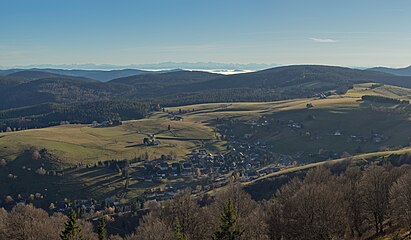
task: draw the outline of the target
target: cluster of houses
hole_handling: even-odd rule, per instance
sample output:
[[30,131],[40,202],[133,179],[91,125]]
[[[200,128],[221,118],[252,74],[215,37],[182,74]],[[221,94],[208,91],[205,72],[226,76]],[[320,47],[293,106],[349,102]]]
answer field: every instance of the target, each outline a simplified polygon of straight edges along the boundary
[[199,150],[198,152],[194,152],[187,157],[187,159],[173,162],[169,162],[165,157],[147,162],[142,166],[137,166],[135,169],[135,179],[142,181],[149,181],[160,182],[165,179],[186,178],[200,177],[206,175],[211,175],[215,172],[222,172],[227,173],[226,169],[229,169],[224,163],[224,155],[219,155],[215,156],[205,150]]
[[149,134],[151,135],[147,135],[149,136],[143,139],[143,144],[146,146],[154,146],[159,144],[160,142],[161,141],[157,140],[154,134]]
[[[377,144],[385,141],[389,138],[383,134],[374,132],[373,130],[369,135],[363,136],[365,135],[354,135],[354,134],[349,136],[349,139],[354,142],[361,143],[369,142]],[[290,129],[295,130],[300,132],[302,136],[306,136],[310,137],[311,140],[318,140],[322,138],[320,134],[314,134],[306,129],[304,129],[304,124],[296,121],[290,120],[289,120],[286,126]],[[325,135],[326,136],[332,136],[339,137],[344,136],[344,132],[339,129],[337,129],[332,131]]]
[[122,125],[122,121],[120,120],[106,120],[108,121],[104,121],[100,123],[96,121],[93,121],[91,125],[93,127],[97,127],[95,128],[101,127],[99,128],[110,127]]
[[265,126],[269,125],[269,122],[266,120],[256,121],[258,120],[248,120],[245,124],[253,126],[262,127],[260,126]]
[[368,136],[356,135],[351,135],[350,137],[353,142],[363,143],[368,142],[372,142],[377,144],[382,142],[388,139],[388,137],[383,134],[376,133],[372,133]]
[[[313,131],[301,121],[290,119],[278,119],[274,120],[266,117],[261,117],[260,119],[250,120],[244,122],[232,120],[221,121],[220,132],[224,133],[223,138],[228,141],[232,145],[237,142],[241,142],[254,148],[253,153],[260,153],[269,152],[269,154],[277,155],[272,159],[280,159],[280,153],[276,151],[272,145],[264,145],[264,143],[260,143],[258,136],[262,134],[264,136],[264,132],[273,130],[286,129],[297,135],[302,139],[313,141],[330,140],[333,138],[336,140],[343,141],[357,147],[357,151],[361,151],[361,147],[363,143],[381,144],[389,140],[389,137],[381,133],[375,131],[371,131],[367,134],[356,133],[358,134],[349,133],[337,128],[319,131]],[[291,162],[298,161],[299,164],[321,161],[327,159],[332,159],[339,158],[346,153],[340,149],[318,149],[318,152],[298,152],[296,151],[287,156],[294,160],[286,162],[282,167],[286,167]],[[313,120],[317,119],[312,115],[308,115],[306,119]],[[261,127],[269,125],[266,129]],[[253,146],[259,144],[261,146]],[[260,159],[262,157],[256,157]]]
[[[273,172],[279,171],[281,167],[296,165],[291,159],[283,158],[262,160],[260,152],[261,146],[244,143],[243,144],[236,142],[230,152],[224,155],[222,154],[214,155],[203,149],[189,154],[185,160],[177,161],[170,161],[164,157],[159,159],[148,161],[143,164],[131,164],[130,167],[134,170],[131,177],[139,181],[144,182],[153,183],[153,187],[157,184],[163,184],[161,189],[157,187],[145,190],[145,197],[148,199],[154,199],[161,200],[171,197],[180,190],[191,186],[193,194],[202,192],[206,192],[212,189],[218,188],[227,184],[234,179],[240,181],[249,181]],[[184,181],[172,181],[183,177]]]
[[15,196],[8,195],[1,198],[0,199],[0,208],[3,208],[7,210],[11,210],[14,206],[19,205],[23,205],[32,204],[38,207],[42,207],[43,201],[45,195],[40,193],[33,193],[26,195],[18,194]]
[[303,124],[298,122],[294,122],[293,120],[289,120],[288,124],[287,125],[289,128],[294,129],[301,129],[305,126]]
[[172,114],[169,115],[170,120],[177,121],[182,121],[184,118],[180,116]]

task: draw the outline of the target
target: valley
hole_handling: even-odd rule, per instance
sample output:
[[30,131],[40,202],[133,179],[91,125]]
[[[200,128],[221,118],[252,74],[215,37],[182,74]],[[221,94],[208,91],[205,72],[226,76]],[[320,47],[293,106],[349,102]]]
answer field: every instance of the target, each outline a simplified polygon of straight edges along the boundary
[[0,240],[341,240],[411,240],[411,32],[404,27],[411,21],[411,1],[405,1],[173,1],[1,1],[0,23]]
[[[164,191],[171,193],[177,189],[191,186],[194,190],[200,186],[201,191],[214,191],[228,183],[230,177],[238,174],[244,184],[254,183],[264,179],[302,170],[335,159],[371,159],[394,155],[407,154],[411,136],[410,107],[405,103],[400,104],[382,103],[362,100],[362,96],[380,96],[405,101],[410,99],[411,90],[382,84],[368,83],[356,85],[344,94],[333,93],[328,96],[267,102],[210,103],[164,108],[140,120],[123,121],[121,125],[105,126],[98,124],[68,124],[52,127],[0,133],[0,158],[6,160],[7,165],[0,168],[0,177],[5,180],[1,187],[3,195],[26,195],[38,193],[53,201],[60,201],[64,198],[74,199],[89,198],[103,199],[115,196],[125,202],[132,202],[143,198],[163,198]],[[192,161],[207,161],[209,155],[215,162],[221,156],[224,160],[239,166],[227,166],[226,174],[209,172],[222,168],[204,162],[201,166]],[[164,162],[168,162],[167,170],[154,170]],[[181,169],[186,161],[191,167],[186,172]],[[40,168],[46,170],[44,175],[35,171]],[[155,144],[146,144],[145,139],[152,139]],[[203,151],[208,155],[200,156],[198,151]],[[40,153],[41,157],[33,157],[33,153]]]

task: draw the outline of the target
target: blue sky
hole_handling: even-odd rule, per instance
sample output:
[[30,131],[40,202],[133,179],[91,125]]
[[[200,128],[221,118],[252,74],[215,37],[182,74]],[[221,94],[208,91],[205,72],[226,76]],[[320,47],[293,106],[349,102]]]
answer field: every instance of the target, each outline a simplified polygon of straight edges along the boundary
[[0,0],[0,66],[6,67],[36,64],[81,64],[88,63],[121,65],[166,62],[200,62],[294,64],[321,64],[355,66],[388,66],[399,67],[411,64],[411,1],[404,0],[245,0],[95,0]]

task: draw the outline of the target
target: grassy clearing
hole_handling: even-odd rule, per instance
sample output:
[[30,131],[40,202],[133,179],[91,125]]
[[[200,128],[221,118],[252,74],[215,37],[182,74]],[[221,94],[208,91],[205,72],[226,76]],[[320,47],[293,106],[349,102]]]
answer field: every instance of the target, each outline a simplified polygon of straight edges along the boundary
[[346,93],[345,96],[350,97],[361,98],[361,96],[366,95],[372,95],[381,96],[403,100],[410,100],[411,98],[411,89],[398,87],[397,86],[383,85],[379,87],[374,87],[379,85],[377,85],[373,83],[364,83],[366,84],[361,84],[355,85],[354,89],[351,90]]
[[[42,129],[37,129],[8,133],[4,133],[0,139],[0,157],[10,160],[14,159],[31,146],[39,148],[46,148],[51,153],[61,159],[63,163],[70,164],[82,162],[85,163],[92,163],[100,160],[121,159],[130,159],[143,154],[148,153],[152,158],[173,152],[178,156],[182,157],[193,150],[201,147],[201,141],[181,141],[177,138],[202,139],[209,139],[214,150],[221,148],[222,143],[214,141],[215,137],[212,128],[203,124],[196,123],[189,121],[184,121],[178,122],[169,120],[164,114],[158,114],[148,119],[126,122],[121,126],[105,128],[95,128],[85,125],[68,125],[53,127]],[[158,146],[147,147],[143,145],[143,138],[147,137],[147,134],[155,134],[159,137],[173,137],[172,140],[162,140]],[[171,131],[167,131],[169,124],[171,127]]]

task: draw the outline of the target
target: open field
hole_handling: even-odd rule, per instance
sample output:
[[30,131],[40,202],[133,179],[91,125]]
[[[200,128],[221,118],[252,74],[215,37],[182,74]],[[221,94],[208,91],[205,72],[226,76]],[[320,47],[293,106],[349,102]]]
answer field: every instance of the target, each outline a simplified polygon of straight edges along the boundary
[[[156,114],[148,119],[124,122],[121,126],[102,128],[94,128],[87,125],[69,125],[7,133],[1,134],[0,143],[0,157],[12,160],[32,145],[40,149],[45,148],[51,153],[59,158],[63,164],[84,163],[95,163],[93,162],[115,159],[129,159],[140,156],[147,152],[151,158],[160,157],[162,154],[167,155],[173,152],[179,157],[182,157],[193,150],[201,147],[201,142],[194,139],[203,139],[211,144],[209,144],[211,152],[219,151],[222,143],[214,142],[215,137],[212,129],[204,124],[196,124],[190,121],[171,121],[163,114]],[[157,137],[161,138],[159,146],[143,146],[143,139],[149,134],[156,134]],[[171,126],[171,130],[167,131],[169,125]]]

